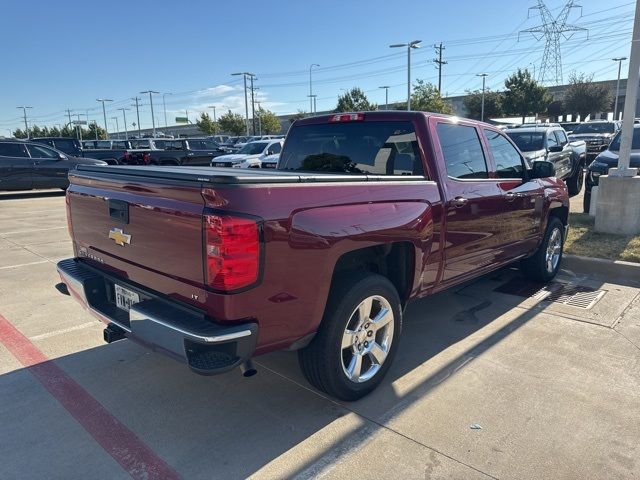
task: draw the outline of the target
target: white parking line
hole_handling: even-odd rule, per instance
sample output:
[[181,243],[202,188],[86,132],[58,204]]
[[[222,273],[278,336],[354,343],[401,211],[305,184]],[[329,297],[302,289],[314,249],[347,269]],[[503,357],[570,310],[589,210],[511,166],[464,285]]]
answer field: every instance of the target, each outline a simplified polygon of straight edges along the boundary
[[43,260],[41,261],[31,262],[22,264],[0,267],[0,270],[15,268],[26,266],[41,264],[45,263],[49,263],[49,260]]
[[30,340],[35,341],[41,340],[55,336],[87,328],[95,325],[99,322],[93,321],[92,322],[88,322],[68,328],[55,331],[49,332],[42,334],[29,337]]
[[53,227],[47,228],[33,229],[16,231],[6,232],[0,232],[0,236],[28,233],[40,231],[54,230],[61,229],[65,229],[69,227],[65,226],[62,226],[60,227]]

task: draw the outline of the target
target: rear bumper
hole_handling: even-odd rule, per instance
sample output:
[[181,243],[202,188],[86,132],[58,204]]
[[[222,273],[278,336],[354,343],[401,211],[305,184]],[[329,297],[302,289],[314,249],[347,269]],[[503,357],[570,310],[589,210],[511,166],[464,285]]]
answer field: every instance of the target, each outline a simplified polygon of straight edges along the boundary
[[[194,372],[206,375],[222,373],[238,366],[253,355],[257,341],[258,327],[256,323],[248,322],[229,326],[217,324],[207,319],[204,314],[165,297],[129,284],[88,266],[74,259],[59,261],[57,268],[60,277],[71,295],[77,299],[86,309],[104,323],[125,331],[125,336],[154,350],[186,363]],[[139,294],[140,302],[133,305],[128,313],[115,305],[113,288],[114,282]]]

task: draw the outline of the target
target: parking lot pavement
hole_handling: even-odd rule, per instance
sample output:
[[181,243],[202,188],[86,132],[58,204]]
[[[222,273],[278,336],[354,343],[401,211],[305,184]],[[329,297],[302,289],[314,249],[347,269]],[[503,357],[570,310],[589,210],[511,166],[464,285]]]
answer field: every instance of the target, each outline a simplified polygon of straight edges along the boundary
[[[632,478],[640,476],[640,289],[565,272],[553,289],[555,302],[540,300],[542,295],[521,282],[517,271],[507,269],[449,291],[412,303],[407,310],[399,352],[384,384],[369,397],[354,403],[335,402],[311,388],[301,376],[294,352],[281,352],[257,358],[258,375],[245,380],[237,371],[209,378],[191,374],[184,366],[127,341],[103,344],[100,325],[71,299],[56,292],[55,260],[72,255],[66,232],[64,197],[56,192],[48,194],[0,195],[0,446],[0,478],[208,478],[348,478]],[[555,291],[568,283],[575,290]]]

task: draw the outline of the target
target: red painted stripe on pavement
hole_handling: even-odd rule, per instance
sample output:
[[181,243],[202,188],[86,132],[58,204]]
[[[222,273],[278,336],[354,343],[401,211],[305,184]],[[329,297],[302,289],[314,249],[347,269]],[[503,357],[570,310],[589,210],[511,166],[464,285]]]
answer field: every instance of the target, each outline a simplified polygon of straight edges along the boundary
[[83,388],[54,363],[4,317],[0,314],[0,341],[40,382],[50,393],[82,426],[96,441],[110,455],[135,479],[179,479],[180,477],[167,463],[158,456],[139,438],[116,418]]

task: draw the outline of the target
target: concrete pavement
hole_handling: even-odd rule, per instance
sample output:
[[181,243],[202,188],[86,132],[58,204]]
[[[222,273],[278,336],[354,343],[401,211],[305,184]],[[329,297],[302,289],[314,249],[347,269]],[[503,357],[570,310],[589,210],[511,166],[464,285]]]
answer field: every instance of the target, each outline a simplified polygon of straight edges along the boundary
[[[58,281],[54,261],[71,256],[62,194],[0,194],[0,315],[24,337],[3,335],[0,346],[0,478],[143,478],[150,470],[141,470],[108,445],[118,439],[109,426],[96,431],[92,419],[106,414],[121,435],[134,434],[122,446],[147,452],[147,467],[162,464],[182,478],[514,478],[640,478],[640,289],[567,271],[561,281],[604,292],[589,310],[566,304],[567,298],[558,295],[555,302],[494,291],[520,282],[517,270],[504,270],[477,281],[411,304],[407,310],[400,351],[382,387],[362,401],[347,404],[335,401],[312,389],[300,374],[295,353],[281,352],[257,358],[258,375],[244,380],[237,371],[211,378],[191,374],[184,366],[127,341],[107,345],[102,342],[102,327],[70,298],[60,295],[52,286]],[[51,362],[31,362],[24,352],[46,356]],[[59,374],[53,385],[42,372]]]

